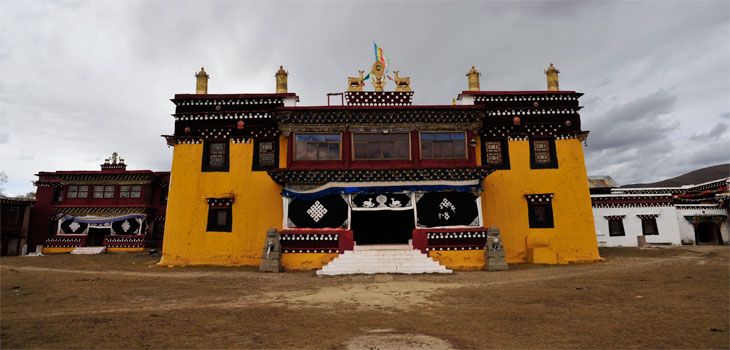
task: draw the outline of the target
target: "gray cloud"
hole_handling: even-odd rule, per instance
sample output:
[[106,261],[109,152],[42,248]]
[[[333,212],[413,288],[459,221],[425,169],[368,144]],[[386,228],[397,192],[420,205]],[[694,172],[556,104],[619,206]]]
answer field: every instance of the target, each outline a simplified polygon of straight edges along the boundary
[[706,141],[714,139],[719,137],[727,133],[729,128],[728,122],[722,121],[717,123],[714,127],[705,133],[693,134],[690,138],[691,141]]
[[[211,93],[273,92],[275,70],[282,64],[289,72],[290,90],[300,95],[302,105],[326,105],[326,93],[346,90],[346,77],[371,68],[373,39],[390,55],[392,68],[411,78],[415,104],[447,104],[466,87],[465,72],[473,65],[483,73],[481,87],[485,90],[545,90],[544,70],[551,61],[561,70],[560,88],[583,92],[583,128],[591,131],[585,156],[589,173],[608,173],[621,183],[654,181],[728,158],[728,105],[730,66],[729,4],[725,2],[446,2],[341,3],[337,2],[129,1],[31,1],[7,0],[0,3],[0,64],[4,67],[0,88],[0,160],[10,179],[6,187],[11,195],[32,191],[33,174],[41,170],[95,169],[114,151],[121,153],[132,169],[169,170],[172,152],[159,135],[171,132],[173,125],[171,96],[195,91],[193,73],[204,65],[211,75]],[[18,160],[19,154],[33,155],[33,160]]]

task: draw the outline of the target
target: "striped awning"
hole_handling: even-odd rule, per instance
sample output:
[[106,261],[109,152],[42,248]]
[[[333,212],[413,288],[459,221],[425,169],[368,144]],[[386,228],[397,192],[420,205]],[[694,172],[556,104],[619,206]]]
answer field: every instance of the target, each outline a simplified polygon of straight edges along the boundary
[[129,215],[133,215],[137,214],[142,215],[147,212],[148,208],[144,207],[70,207],[68,208],[55,208],[59,215],[76,216],[74,217],[82,216],[113,217]]

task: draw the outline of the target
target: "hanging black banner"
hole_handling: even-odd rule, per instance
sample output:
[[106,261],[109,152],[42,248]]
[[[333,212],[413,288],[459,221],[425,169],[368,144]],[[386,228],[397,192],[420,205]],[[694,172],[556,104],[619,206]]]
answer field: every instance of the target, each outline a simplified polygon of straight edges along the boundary
[[288,219],[298,228],[340,228],[345,224],[348,216],[348,206],[345,200],[339,195],[331,195],[322,198],[310,200],[293,199],[289,204],[288,209]]
[[138,229],[140,225],[136,219],[125,219],[127,220],[116,221],[112,223],[112,228],[115,234],[120,235],[136,235]]
[[71,220],[64,220],[61,224],[61,229],[63,233],[68,234],[76,234],[83,233],[88,225],[87,223],[75,222],[77,221]]
[[446,226],[471,225],[478,217],[478,208],[476,202],[476,197],[470,193],[458,192],[431,192],[423,195],[416,203],[417,211],[417,217],[419,226],[429,227]]

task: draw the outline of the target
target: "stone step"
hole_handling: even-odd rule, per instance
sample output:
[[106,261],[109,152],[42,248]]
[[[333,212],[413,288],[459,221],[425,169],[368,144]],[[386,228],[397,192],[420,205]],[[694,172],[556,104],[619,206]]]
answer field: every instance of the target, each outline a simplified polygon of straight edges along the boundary
[[317,271],[317,275],[369,274],[384,273],[414,274],[427,273],[451,273],[451,271],[418,250],[414,250],[411,244],[401,244],[397,245],[365,245],[355,246],[353,251],[346,251],[326,265],[321,270]]
[[100,254],[106,251],[106,247],[101,246],[103,247],[76,247],[72,252],[71,250],[71,254]]

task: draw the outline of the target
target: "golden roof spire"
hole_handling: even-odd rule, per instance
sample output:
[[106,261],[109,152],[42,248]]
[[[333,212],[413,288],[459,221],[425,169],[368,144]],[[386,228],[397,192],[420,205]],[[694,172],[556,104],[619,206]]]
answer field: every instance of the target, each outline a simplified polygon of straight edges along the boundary
[[279,70],[277,71],[275,75],[276,79],[276,93],[287,93],[288,91],[288,72],[283,69],[283,66],[280,66]]
[[473,65],[470,70],[465,74],[468,78],[468,87],[470,91],[480,91],[480,83],[479,76],[481,76],[481,72],[477,71]]
[[207,94],[207,91],[209,75],[205,72],[203,67],[201,67],[201,71],[196,74],[195,77],[197,78],[196,83],[196,94]]
[[547,70],[543,71],[546,75],[547,81],[547,87],[548,91],[559,91],[558,74],[561,72],[553,66],[553,63],[550,63],[550,65]]

